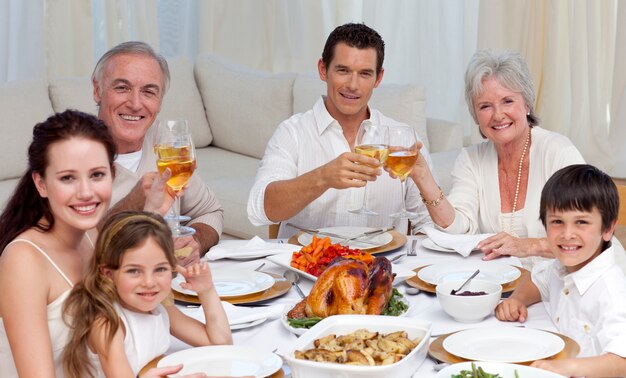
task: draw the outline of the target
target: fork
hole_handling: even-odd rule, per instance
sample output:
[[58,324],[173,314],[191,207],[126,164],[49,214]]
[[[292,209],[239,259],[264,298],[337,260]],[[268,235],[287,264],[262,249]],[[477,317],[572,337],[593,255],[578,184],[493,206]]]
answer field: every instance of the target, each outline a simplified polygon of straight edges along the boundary
[[407,250],[407,255],[410,256],[416,256],[417,254],[416,246],[417,242],[417,239],[413,239],[411,245],[410,249]]
[[399,261],[401,259],[406,256],[415,256],[417,255],[416,246],[417,238],[412,241],[411,247],[407,249],[406,254],[402,254],[395,256],[389,260],[392,263]]

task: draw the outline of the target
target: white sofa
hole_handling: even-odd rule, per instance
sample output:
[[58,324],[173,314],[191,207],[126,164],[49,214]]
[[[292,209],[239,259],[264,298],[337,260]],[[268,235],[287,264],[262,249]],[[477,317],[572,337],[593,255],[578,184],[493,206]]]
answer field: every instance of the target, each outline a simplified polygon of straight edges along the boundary
[[[325,93],[325,84],[315,75],[290,73],[274,74],[250,70],[233,64],[212,54],[198,57],[194,65],[182,59],[170,61],[171,84],[165,98],[159,118],[185,118],[189,120],[197,150],[198,164],[197,172],[215,192],[225,211],[224,232],[234,236],[248,238],[255,235],[267,238],[267,227],[253,227],[247,219],[246,206],[248,195],[267,142],[278,124],[293,114],[310,109],[321,93]],[[53,79],[48,82],[23,81],[6,83],[0,87],[0,110],[3,133],[0,143],[4,156],[0,177],[0,208],[4,205],[27,164],[27,148],[31,138],[32,127],[53,113],[71,108],[95,114],[97,109],[93,101],[91,82],[88,77]],[[426,98],[422,87],[415,86],[383,85],[375,90],[371,105],[391,117],[414,126],[431,152],[436,172],[445,191],[450,187],[449,173],[462,143],[462,130],[460,126],[446,121],[427,119],[425,115]]]

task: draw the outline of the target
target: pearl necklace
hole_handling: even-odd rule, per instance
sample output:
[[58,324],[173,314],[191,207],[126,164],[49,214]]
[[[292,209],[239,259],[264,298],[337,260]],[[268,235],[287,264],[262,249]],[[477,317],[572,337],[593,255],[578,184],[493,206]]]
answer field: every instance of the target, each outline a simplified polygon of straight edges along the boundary
[[[521,183],[522,170],[524,159],[528,150],[529,145],[531,136],[531,130],[529,130],[523,149],[520,159],[519,163],[517,179],[512,210],[511,213],[509,228],[508,233],[513,236],[517,236],[513,229],[513,225],[515,216],[515,212],[517,208],[518,197]],[[503,216],[500,217],[502,231],[507,232],[505,229]]]

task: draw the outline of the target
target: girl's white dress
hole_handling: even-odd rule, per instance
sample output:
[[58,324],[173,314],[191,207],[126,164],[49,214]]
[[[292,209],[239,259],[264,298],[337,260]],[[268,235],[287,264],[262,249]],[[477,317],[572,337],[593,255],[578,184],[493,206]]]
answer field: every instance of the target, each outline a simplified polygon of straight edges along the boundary
[[[117,304],[115,306],[125,328],[124,346],[128,360],[135,376],[149,362],[155,358],[163,354],[168,350],[170,343],[170,327],[168,314],[163,306],[159,305],[152,313],[148,314],[135,312],[124,308]],[[90,351],[89,355],[99,377],[105,377],[102,371],[98,356]]]

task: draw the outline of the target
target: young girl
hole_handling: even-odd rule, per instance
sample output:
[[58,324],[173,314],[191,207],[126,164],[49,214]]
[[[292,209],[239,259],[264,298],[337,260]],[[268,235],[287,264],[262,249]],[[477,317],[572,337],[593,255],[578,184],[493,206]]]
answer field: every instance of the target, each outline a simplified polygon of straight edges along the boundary
[[49,377],[62,376],[60,357],[69,331],[61,317],[62,306],[73,285],[83,279],[93,252],[93,245],[87,231],[94,228],[106,212],[111,196],[115,145],[104,123],[89,115],[69,110],[52,116],[33,127],[33,138],[28,151],[28,168],[20,180],[0,217],[0,318],[0,368],[2,377]]
[[171,303],[165,306],[160,303],[169,297],[176,259],[170,229],[160,216],[140,211],[125,211],[113,215],[105,222],[97,241],[94,259],[83,283],[75,286],[65,303],[64,312],[67,324],[71,324],[70,340],[63,356],[65,372],[68,377],[102,376],[113,377],[135,377],[142,367],[156,357],[166,352],[169,346],[170,334],[191,345],[233,344],[227,318],[212,280],[211,271],[206,263],[198,263],[186,268],[175,268],[187,280],[182,286],[197,292],[207,321],[205,325],[183,314]]

